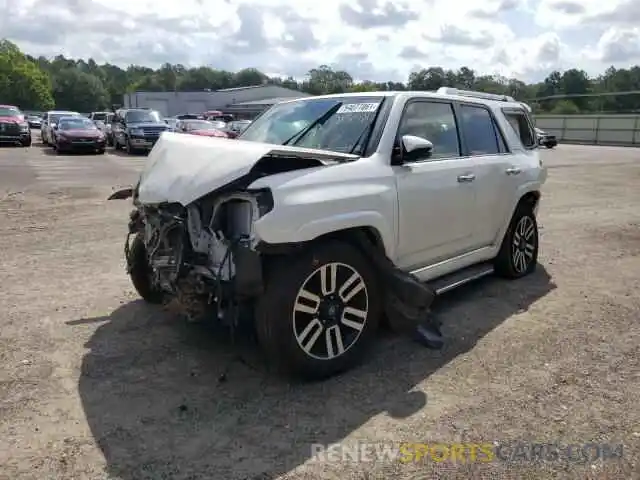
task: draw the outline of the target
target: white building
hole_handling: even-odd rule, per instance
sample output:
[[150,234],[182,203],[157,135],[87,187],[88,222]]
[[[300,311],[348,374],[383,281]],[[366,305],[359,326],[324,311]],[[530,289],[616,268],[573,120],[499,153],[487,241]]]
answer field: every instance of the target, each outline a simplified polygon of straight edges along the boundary
[[255,86],[231,88],[214,91],[184,92],[136,92],[123,95],[123,108],[150,108],[158,111],[161,115],[168,116],[191,113],[200,113],[212,110],[220,110],[226,113],[235,113],[238,118],[254,116],[265,108],[281,100],[305,97],[311,96],[299,91],[273,85],[259,85]]

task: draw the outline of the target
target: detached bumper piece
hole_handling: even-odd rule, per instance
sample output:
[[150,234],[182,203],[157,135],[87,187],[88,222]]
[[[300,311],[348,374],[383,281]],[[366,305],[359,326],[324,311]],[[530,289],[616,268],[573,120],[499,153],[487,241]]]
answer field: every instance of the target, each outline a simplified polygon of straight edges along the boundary
[[399,269],[385,256],[373,248],[366,238],[360,240],[362,245],[366,245],[365,252],[378,271],[383,282],[383,287],[385,294],[385,310],[391,329],[397,332],[409,334],[412,338],[428,348],[435,349],[441,349],[445,343],[440,329],[440,323],[430,315],[430,308],[437,294],[427,285],[421,282],[414,276]]
[[558,145],[558,143],[557,138],[553,135],[547,135],[539,138],[539,144],[548,148],[554,147]]

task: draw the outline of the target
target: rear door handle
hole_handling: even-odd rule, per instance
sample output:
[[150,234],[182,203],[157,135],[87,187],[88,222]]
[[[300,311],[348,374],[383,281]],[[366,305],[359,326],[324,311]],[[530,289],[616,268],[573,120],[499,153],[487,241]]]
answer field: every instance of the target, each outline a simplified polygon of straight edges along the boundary
[[473,174],[464,174],[466,175],[461,175],[457,177],[458,182],[461,183],[466,183],[473,182],[475,179],[475,175]]
[[521,173],[521,169],[517,167],[509,167],[511,168],[507,168],[505,171],[507,175],[517,175]]

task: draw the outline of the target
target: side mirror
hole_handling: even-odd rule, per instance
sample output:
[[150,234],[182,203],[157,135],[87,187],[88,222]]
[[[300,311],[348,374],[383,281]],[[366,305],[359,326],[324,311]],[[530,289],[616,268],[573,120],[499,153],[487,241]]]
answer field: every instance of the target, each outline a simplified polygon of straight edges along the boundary
[[428,158],[431,156],[434,146],[429,140],[421,137],[410,135],[405,135],[401,137],[399,144],[394,149],[392,161],[392,165],[400,165],[404,163]]

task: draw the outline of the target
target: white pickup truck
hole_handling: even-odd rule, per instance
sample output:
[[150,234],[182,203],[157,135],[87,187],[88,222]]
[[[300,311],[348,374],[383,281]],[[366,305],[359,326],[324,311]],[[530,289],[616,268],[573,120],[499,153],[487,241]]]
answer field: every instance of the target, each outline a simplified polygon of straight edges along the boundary
[[220,319],[234,329],[248,310],[260,343],[273,364],[297,376],[321,379],[354,366],[362,357],[383,318],[398,329],[422,329],[437,344],[439,327],[430,323],[427,308],[435,295],[490,273],[516,279],[534,271],[538,253],[537,209],[546,176],[528,106],[509,97],[444,88],[434,92],[373,92],[310,97],[276,104],[260,116],[235,140],[164,133],[153,148],[137,185],[113,194],[110,198],[134,198],[125,251],[129,273],[140,296],[152,303],[174,302],[189,315]]

